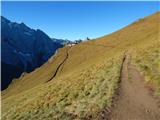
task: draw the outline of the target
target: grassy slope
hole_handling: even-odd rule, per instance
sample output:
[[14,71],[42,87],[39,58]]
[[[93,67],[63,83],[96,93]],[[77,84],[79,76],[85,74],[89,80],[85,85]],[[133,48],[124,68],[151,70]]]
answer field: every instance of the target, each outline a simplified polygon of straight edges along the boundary
[[96,118],[98,113],[104,108],[110,106],[112,97],[116,89],[119,78],[121,65],[123,57],[123,53],[127,50],[133,57],[133,61],[138,67],[146,77],[146,80],[151,81],[156,86],[157,90],[160,85],[159,72],[160,58],[159,54],[160,54],[159,48],[160,44],[159,33],[158,35],[160,19],[158,17],[160,13],[155,14],[135,22],[128,26],[118,31],[107,36],[102,37],[92,41],[87,41],[73,47],[69,50],[69,56],[63,67],[59,71],[57,76],[50,82],[46,83],[50,78],[53,74],[60,61],[66,56],[67,47],[60,49],[54,59],[50,59],[47,63],[40,68],[29,74],[25,75],[19,79],[14,81],[7,90],[2,93],[3,102],[2,100],[2,113],[3,119],[35,119],[39,118],[44,119],[74,119],[72,118],[82,119],[87,117],[91,117]]

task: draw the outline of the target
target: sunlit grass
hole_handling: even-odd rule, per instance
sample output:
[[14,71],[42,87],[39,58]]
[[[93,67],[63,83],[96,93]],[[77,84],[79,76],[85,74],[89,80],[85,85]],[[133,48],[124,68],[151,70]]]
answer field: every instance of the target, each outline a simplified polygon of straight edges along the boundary
[[[78,74],[74,75],[70,75],[69,77],[61,79],[59,78],[55,81],[53,81],[44,86],[39,86],[34,89],[29,90],[25,92],[23,96],[19,95],[19,99],[14,99],[16,100],[12,102],[8,102],[15,98],[9,98],[5,101],[4,105],[11,107],[9,111],[3,111],[5,112],[2,117],[3,120],[10,119],[57,119],[61,120],[62,119],[69,120],[75,118],[80,119],[84,119],[88,117],[92,117],[93,118],[98,117],[96,113],[100,112],[103,108],[111,106],[111,99],[114,93],[118,83],[120,74],[120,69],[122,61],[123,56],[119,56],[115,59],[109,59],[102,64],[92,66],[92,67],[87,70],[82,71]],[[39,94],[32,94],[37,92]]]

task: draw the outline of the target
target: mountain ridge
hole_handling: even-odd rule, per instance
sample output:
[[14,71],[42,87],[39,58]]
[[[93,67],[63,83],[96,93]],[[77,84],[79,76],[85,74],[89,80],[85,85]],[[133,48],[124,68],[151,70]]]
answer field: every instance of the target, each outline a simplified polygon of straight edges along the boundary
[[[2,74],[2,87],[1,85],[2,90],[6,88],[10,83],[13,78],[16,78],[24,72],[30,72],[32,71],[43,64],[54,54],[57,49],[63,46],[59,43],[53,42],[43,31],[39,29],[35,30],[30,28],[23,23],[19,24],[15,22],[11,22],[11,21],[2,16],[1,17],[1,24],[2,30],[1,34],[2,52],[2,60],[1,58],[2,64],[2,71],[6,74]],[[13,69],[10,71],[13,71],[14,67],[20,69],[18,73],[18,74],[8,74],[7,76],[7,72],[9,73],[10,69]],[[11,68],[9,66],[13,66]]]

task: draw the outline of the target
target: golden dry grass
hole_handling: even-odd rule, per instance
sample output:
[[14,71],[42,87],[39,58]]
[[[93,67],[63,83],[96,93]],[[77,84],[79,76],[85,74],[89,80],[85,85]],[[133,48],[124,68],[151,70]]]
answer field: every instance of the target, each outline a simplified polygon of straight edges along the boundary
[[119,79],[121,63],[122,63],[122,57],[117,56],[111,63],[109,59],[105,61],[101,64],[91,66],[89,69],[80,71],[78,73],[74,73],[63,77],[59,77],[55,80],[45,84],[46,85],[41,85],[27,91],[23,92],[18,95],[6,98],[3,104],[5,105],[3,111],[2,110],[3,115],[2,119],[35,119],[39,118],[44,119],[71,119],[75,118],[80,119],[84,118],[88,116],[97,117],[93,115],[95,115],[102,109],[111,104],[111,98],[115,92],[115,88],[117,88],[117,83]]

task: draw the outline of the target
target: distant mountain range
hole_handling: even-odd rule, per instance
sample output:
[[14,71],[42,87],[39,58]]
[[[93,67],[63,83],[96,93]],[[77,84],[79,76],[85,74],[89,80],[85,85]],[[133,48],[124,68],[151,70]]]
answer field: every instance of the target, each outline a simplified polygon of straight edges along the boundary
[[71,43],[71,41],[66,39],[64,40],[65,39],[60,39],[52,38],[53,41],[60,44],[65,45]]
[[2,76],[2,80],[1,89],[4,90],[11,82],[13,78],[16,78],[20,76],[23,72],[30,72],[32,71],[36,68],[40,66],[44,63],[54,54],[56,50],[64,45],[64,41],[62,40],[55,39],[53,40],[41,30],[38,29],[36,30],[30,28],[23,23],[17,24],[19,23],[9,21],[9,20],[1,16],[1,50],[1,54]]

